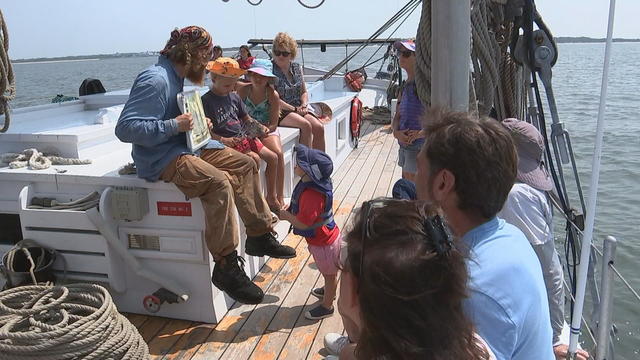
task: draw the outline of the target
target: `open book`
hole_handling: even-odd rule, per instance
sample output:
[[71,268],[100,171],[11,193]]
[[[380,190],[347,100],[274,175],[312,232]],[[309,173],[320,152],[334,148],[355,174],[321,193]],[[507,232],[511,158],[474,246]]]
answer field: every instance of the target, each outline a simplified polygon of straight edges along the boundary
[[203,147],[210,141],[211,137],[204,112],[200,94],[198,90],[183,91],[177,95],[178,105],[183,113],[191,113],[193,121],[193,129],[186,132],[187,140],[187,144],[191,151],[195,151]]

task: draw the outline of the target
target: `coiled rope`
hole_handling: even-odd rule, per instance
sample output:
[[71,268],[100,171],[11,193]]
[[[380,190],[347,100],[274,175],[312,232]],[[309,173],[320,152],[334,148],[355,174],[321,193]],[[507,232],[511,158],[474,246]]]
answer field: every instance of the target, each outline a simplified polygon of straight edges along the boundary
[[4,114],[4,123],[2,128],[0,128],[0,133],[4,133],[8,130],[10,123],[10,114],[8,102],[15,98],[15,79],[11,63],[8,55],[9,41],[9,37],[5,21],[1,9],[0,12],[0,42],[2,43],[0,47],[0,115]]
[[66,158],[53,155],[45,155],[36,149],[27,149],[20,153],[10,153],[0,154],[0,164],[9,164],[9,167],[13,169],[28,167],[33,170],[41,170],[49,168],[52,165],[78,165],[91,164],[93,160],[87,159]]
[[117,310],[107,290],[99,285],[89,284],[71,284],[64,286],[23,286],[0,292],[0,358],[9,360],[40,359],[149,359],[148,346],[133,325],[122,315]]

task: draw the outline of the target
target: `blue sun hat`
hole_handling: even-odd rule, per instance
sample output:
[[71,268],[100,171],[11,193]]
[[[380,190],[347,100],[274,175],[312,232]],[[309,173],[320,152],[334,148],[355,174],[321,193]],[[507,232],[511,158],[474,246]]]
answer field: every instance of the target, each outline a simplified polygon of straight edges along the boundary
[[294,148],[296,156],[296,165],[300,167],[312,180],[317,185],[327,190],[332,190],[331,175],[333,171],[333,163],[331,158],[324,152],[315,149],[311,149],[306,146],[298,143]]
[[250,72],[256,73],[263,76],[273,78],[277,77],[273,73],[273,65],[271,61],[266,59],[254,59],[254,60],[251,66],[248,70]]

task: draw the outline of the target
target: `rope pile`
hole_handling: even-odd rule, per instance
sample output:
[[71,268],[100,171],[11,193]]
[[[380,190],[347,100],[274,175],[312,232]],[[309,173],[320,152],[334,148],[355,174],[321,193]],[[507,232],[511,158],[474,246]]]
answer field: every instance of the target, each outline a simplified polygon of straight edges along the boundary
[[1,9],[0,11],[0,92],[0,113],[5,115],[3,128],[0,128],[0,133],[4,133],[8,130],[10,123],[10,115],[8,102],[15,98],[15,79],[11,63],[8,55],[9,41],[9,37],[5,21]]
[[415,77],[416,89],[418,96],[421,101],[427,108],[431,106],[431,25],[431,0],[423,0],[422,12],[416,39],[416,62]]
[[72,284],[65,286],[27,286],[14,288],[0,292],[0,358],[9,360],[40,359],[149,359],[148,346],[133,325],[122,315],[117,310],[106,288],[92,284]]
[[31,200],[31,205],[27,206],[28,209],[37,209],[58,210],[81,211],[85,211],[98,205],[100,200],[100,193],[95,191],[74,201],[66,202],[61,202],[54,198],[40,197],[33,197]]
[[88,159],[79,159],[67,158],[51,155],[45,155],[36,149],[27,149],[20,153],[6,153],[0,155],[0,164],[4,163],[9,164],[9,167],[13,169],[28,167],[33,170],[40,170],[49,168],[52,165],[79,165],[90,164],[93,162]]
[[[471,59],[472,69],[470,80],[470,110],[477,110],[480,115],[487,115],[494,109],[499,120],[511,117],[523,119],[525,104],[525,87],[522,66],[517,64],[513,59],[508,46],[514,28],[512,19],[507,19],[505,15],[507,2],[499,0],[471,0]],[[432,51],[431,30],[431,0],[423,0],[422,14],[416,39],[416,86],[418,95],[421,101],[427,106],[431,106],[431,55]]]

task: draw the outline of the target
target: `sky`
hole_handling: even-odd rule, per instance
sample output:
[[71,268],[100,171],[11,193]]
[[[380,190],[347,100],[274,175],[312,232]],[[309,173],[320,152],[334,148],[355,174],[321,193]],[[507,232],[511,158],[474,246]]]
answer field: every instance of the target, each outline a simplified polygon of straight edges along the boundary
[[[224,47],[238,46],[251,38],[272,38],[278,31],[285,31],[300,39],[367,38],[405,4],[408,0],[327,0],[319,9],[309,10],[300,6],[296,0],[265,0],[257,7],[249,5],[246,0],[190,0],[186,1],[150,0],[2,0],[0,6],[7,24],[10,41],[9,56],[14,59],[152,51],[162,50],[172,28],[198,24],[213,34],[214,42]],[[537,0],[536,5],[555,36],[574,36],[605,37],[609,0]],[[617,0],[614,37],[640,38],[640,26],[637,18],[640,13],[640,0]],[[418,26],[420,8],[411,17],[396,34],[401,37],[414,37]],[[302,0],[316,5],[320,0]]]

